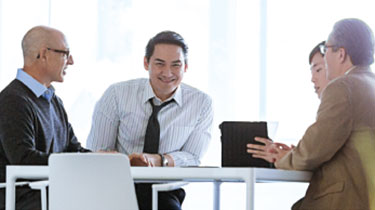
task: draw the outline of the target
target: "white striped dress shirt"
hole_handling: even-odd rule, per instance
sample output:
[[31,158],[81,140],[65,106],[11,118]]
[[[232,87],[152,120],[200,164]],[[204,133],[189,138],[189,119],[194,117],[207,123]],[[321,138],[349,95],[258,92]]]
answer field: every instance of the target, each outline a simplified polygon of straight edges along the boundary
[[[94,111],[91,130],[87,140],[87,147],[93,151],[106,150],[115,150],[128,155],[134,153],[143,153],[145,134],[148,120],[152,112],[152,107],[148,99],[153,98],[154,105],[159,105],[162,103],[155,95],[148,79],[136,79],[111,85],[97,103]],[[200,159],[206,151],[211,137],[211,128],[213,120],[213,111],[211,98],[206,94],[194,88],[182,83],[171,98],[166,101],[173,98],[175,102],[170,103],[159,112],[158,119],[160,126],[160,135],[159,154],[170,154],[174,160],[176,166],[194,166],[200,164]]]

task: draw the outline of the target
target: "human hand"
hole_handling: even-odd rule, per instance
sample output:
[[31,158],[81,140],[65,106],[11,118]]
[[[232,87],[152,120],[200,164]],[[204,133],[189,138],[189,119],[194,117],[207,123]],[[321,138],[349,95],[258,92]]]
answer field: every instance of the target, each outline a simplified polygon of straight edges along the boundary
[[146,154],[140,153],[133,153],[128,156],[130,161],[130,165],[133,166],[149,166],[150,164],[148,158],[144,155]]
[[275,162],[279,160],[285,156],[288,152],[295,148],[296,147],[294,145],[290,145],[292,146],[290,147],[282,143],[276,143],[278,142],[274,143],[275,147],[275,152],[274,154]]
[[247,153],[253,154],[252,155],[252,157],[256,158],[260,158],[272,163],[276,161],[275,155],[274,153],[276,152],[274,143],[269,139],[265,138],[255,137],[255,141],[263,143],[265,145],[251,144],[247,144]]
[[264,145],[250,144],[247,145],[247,152],[251,154],[252,154],[252,156],[256,158],[260,158],[272,163],[273,163],[279,160],[283,157],[291,150],[296,146],[293,145],[290,147],[285,144],[281,143],[273,142],[267,138],[255,137],[255,141],[256,141],[260,142],[265,144]]
[[149,166],[153,167],[157,166],[161,166],[161,156],[158,154],[154,154],[144,153],[144,155],[148,161],[149,162]]

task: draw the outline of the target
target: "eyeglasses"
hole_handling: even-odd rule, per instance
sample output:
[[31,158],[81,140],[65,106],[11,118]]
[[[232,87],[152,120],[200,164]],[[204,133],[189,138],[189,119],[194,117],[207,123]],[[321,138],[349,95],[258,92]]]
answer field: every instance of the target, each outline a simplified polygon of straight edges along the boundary
[[338,47],[334,45],[329,45],[331,46],[323,44],[319,46],[320,50],[320,53],[323,55],[327,54],[326,53],[328,48],[334,48]]
[[66,58],[69,58],[70,54],[70,52],[68,49],[67,51],[63,50],[55,49],[51,48],[47,48],[47,50],[50,50],[58,53],[62,53],[66,55]]
[[[50,48],[47,48],[47,50],[49,50],[53,51],[57,53],[64,53],[62,54],[66,55],[67,60],[68,59],[70,55],[70,51],[68,50],[62,50]],[[38,54],[37,57],[38,60],[40,58],[40,54]]]

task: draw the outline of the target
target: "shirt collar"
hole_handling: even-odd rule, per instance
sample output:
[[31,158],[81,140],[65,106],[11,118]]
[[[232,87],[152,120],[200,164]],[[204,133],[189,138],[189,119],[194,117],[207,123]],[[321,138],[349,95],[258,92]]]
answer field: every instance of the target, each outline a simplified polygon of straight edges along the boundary
[[17,72],[16,79],[20,81],[25,85],[39,98],[47,89],[47,88],[32,77],[27,73],[20,68]]
[[41,95],[50,102],[52,98],[54,95],[55,90],[53,86],[52,85]]
[[352,66],[352,67],[348,69],[345,73],[345,75],[347,75],[354,71],[371,71],[370,67],[368,66]]
[[350,70],[349,68],[345,73],[345,75],[348,75],[352,70],[356,68],[356,66],[352,66],[351,68],[350,66]]
[[345,73],[345,75],[348,75],[352,70],[356,68],[356,66],[352,66],[352,67],[348,69]]
[[[156,99],[158,103],[155,103],[156,105],[162,102],[161,101],[158,97],[157,97],[153,91],[150,81],[151,80],[147,80],[146,85],[144,92],[142,101],[144,102],[142,103],[147,103],[150,98],[154,98]],[[168,100],[174,99],[176,103],[180,106],[182,106],[182,95],[180,86],[178,86],[176,91],[175,92],[171,97],[164,101],[170,101]]]

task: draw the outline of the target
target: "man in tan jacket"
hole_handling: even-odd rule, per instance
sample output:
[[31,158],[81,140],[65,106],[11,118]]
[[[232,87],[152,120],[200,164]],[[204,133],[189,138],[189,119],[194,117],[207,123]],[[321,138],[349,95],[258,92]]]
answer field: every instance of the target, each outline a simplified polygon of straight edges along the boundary
[[363,21],[356,19],[345,19],[336,23],[326,43],[321,48],[327,66],[327,78],[331,81],[322,94],[320,106],[317,115],[316,122],[309,127],[297,146],[292,148],[280,143],[272,143],[269,139],[256,138],[256,140],[265,143],[266,146],[248,145],[248,152],[252,153],[254,157],[262,158],[275,163],[276,168],[294,170],[308,170],[314,172],[305,196],[294,205],[291,209],[328,210],[333,209],[362,210],[375,209],[375,76],[371,71],[369,66],[374,62],[374,37],[372,31]]

